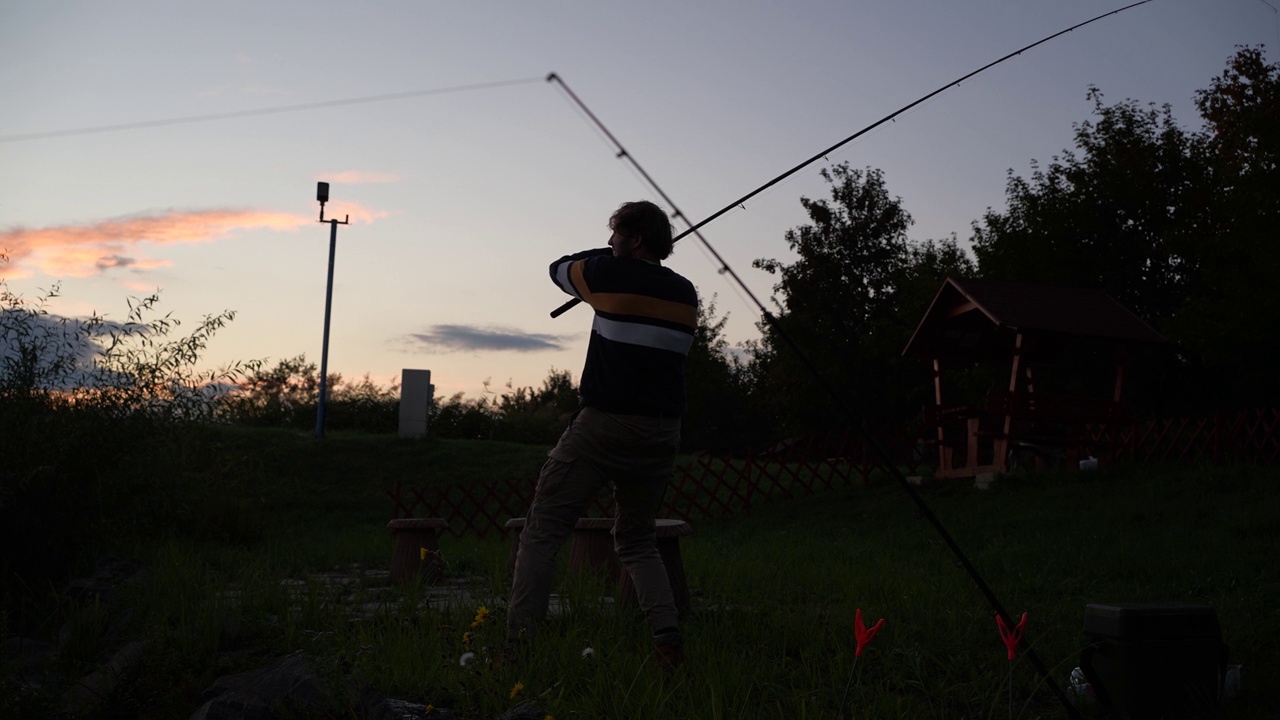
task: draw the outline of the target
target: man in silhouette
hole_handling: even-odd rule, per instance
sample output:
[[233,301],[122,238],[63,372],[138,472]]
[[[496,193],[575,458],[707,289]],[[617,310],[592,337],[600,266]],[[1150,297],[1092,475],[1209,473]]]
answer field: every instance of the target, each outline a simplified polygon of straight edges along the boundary
[[672,228],[666,214],[652,202],[625,202],[609,219],[609,247],[567,255],[550,264],[550,277],[563,291],[589,304],[595,312],[580,388],[580,406],[543,466],[519,542],[508,614],[509,654],[547,613],[556,555],[600,485],[612,484],[617,510],[613,530],[617,558],[634,582],[639,604],[653,633],[658,665],[669,669],[683,663],[684,653],[671,586],[656,545],[655,522],[680,442],[680,416],[685,408],[684,363],[695,336],[698,302],[696,291],[691,282],[660,263],[672,253]]

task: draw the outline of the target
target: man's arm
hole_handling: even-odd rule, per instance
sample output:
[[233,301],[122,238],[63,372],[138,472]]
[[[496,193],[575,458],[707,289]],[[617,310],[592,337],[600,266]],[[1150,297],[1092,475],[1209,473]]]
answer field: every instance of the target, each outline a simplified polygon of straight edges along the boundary
[[583,280],[582,265],[588,258],[612,255],[612,250],[607,247],[598,249],[587,250],[562,257],[552,263],[549,268],[550,278],[564,292],[579,299],[585,300],[591,293],[590,289]]

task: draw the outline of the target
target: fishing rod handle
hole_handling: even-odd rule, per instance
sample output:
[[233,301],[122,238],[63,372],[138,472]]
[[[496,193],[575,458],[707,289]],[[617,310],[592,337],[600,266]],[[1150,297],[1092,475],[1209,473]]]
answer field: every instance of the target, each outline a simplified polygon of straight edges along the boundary
[[574,307],[582,301],[578,298],[572,298],[554,310],[550,314],[550,318],[556,318]]

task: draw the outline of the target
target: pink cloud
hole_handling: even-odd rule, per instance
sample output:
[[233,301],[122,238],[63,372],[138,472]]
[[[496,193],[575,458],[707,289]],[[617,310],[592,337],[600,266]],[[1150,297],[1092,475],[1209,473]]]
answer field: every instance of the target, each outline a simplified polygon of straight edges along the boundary
[[[161,245],[206,243],[218,240],[238,231],[263,229],[277,231],[293,231],[317,222],[317,217],[278,212],[234,209],[228,210],[177,211],[112,219],[84,225],[68,225],[37,229],[20,228],[0,231],[0,251],[7,251],[10,261],[4,272],[11,279],[29,277],[35,269],[50,276],[82,277],[100,274],[112,269],[148,270],[171,265],[170,260],[149,258],[140,248],[142,244]],[[369,223],[388,214],[382,211],[373,211],[353,203],[333,203],[325,210],[352,215],[353,221]]]
[[393,173],[378,171],[353,170],[325,174],[315,179],[336,184],[360,184],[383,183],[392,183],[400,181],[401,177]]

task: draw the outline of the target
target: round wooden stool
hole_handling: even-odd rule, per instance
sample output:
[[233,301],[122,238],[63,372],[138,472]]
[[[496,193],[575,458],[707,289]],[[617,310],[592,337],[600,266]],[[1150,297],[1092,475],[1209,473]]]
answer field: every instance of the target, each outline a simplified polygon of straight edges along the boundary
[[[438,531],[448,527],[447,520],[440,518],[406,518],[393,520],[388,523],[394,542],[390,576],[393,581],[402,582],[422,572],[425,579],[430,580],[438,576],[443,565],[440,553]],[[422,549],[427,550],[424,558]]]

